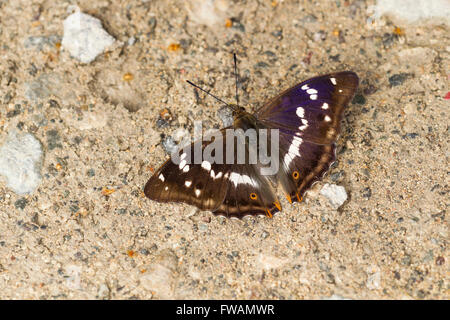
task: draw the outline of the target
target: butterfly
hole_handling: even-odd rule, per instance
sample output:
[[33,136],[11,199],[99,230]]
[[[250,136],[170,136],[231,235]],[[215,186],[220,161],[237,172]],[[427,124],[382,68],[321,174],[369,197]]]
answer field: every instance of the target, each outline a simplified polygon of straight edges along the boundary
[[[253,114],[236,105],[227,104],[233,111],[233,125],[221,130],[218,138],[213,142],[225,145],[227,141],[226,129],[278,129],[279,161],[279,169],[274,175],[261,175],[259,163],[253,164],[247,163],[241,164],[213,163],[206,161],[196,164],[189,164],[182,158],[186,157],[186,151],[180,151],[181,162],[177,164],[169,159],[158,169],[145,185],[144,192],[149,199],[161,202],[183,202],[225,217],[241,218],[247,215],[265,215],[270,218],[277,212],[282,210],[280,202],[274,192],[278,184],[281,186],[289,203],[301,202],[306,190],[322,178],[336,158],[336,142],[340,129],[340,124],[344,109],[353,97],[358,86],[359,78],[353,71],[343,71],[315,77],[293,86],[267,102]],[[190,159],[194,159],[194,148],[206,149],[213,141],[194,141],[190,149]],[[246,160],[253,151],[245,143]],[[193,84],[193,85],[211,95],[210,93]]]

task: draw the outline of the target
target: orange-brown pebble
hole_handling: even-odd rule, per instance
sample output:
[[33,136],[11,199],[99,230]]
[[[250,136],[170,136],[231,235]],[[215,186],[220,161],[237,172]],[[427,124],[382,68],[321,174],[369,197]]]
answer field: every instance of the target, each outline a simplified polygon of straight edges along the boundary
[[135,251],[131,250],[127,250],[127,255],[132,258],[136,256],[137,255]]
[[181,46],[179,46],[181,45],[177,43],[173,43],[168,46],[168,51],[174,52],[179,50]]
[[227,28],[228,28],[232,27],[233,23],[231,19],[226,19],[225,26]]
[[111,194],[115,192],[115,189],[109,189],[105,187],[102,190],[102,195],[105,195],[106,196]]
[[133,78],[133,74],[128,72],[127,74],[126,72],[123,76],[123,80],[125,81],[129,81],[133,80],[134,76]]
[[405,35],[404,34],[404,30],[403,29],[399,27],[395,27],[393,33],[399,36]]

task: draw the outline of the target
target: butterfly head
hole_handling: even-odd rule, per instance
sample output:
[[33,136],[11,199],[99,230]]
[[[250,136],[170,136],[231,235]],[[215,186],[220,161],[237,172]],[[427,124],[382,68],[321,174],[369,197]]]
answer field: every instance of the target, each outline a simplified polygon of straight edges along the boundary
[[228,105],[233,111],[233,117],[237,117],[246,113],[246,112],[245,108],[242,107],[235,104],[230,104]]

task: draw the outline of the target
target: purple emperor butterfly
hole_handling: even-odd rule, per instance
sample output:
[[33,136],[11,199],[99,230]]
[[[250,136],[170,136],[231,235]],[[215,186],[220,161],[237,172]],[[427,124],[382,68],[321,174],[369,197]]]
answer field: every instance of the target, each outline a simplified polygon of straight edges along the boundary
[[[214,142],[226,145],[227,141],[226,129],[278,129],[279,135],[279,171],[270,176],[260,174],[260,164],[239,164],[213,163],[206,161],[196,164],[189,164],[182,159],[187,155],[180,150],[181,162],[177,165],[169,158],[148,181],[144,190],[146,197],[161,202],[183,202],[196,206],[200,209],[212,211],[216,215],[239,218],[248,215],[265,215],[271,218],[274,213],[281,211],[281,205],[274,192],[277,185],[281,185],[289,202],[301,202],[305,192],[314,183],[321,179],[335,160],[336,140],[340,131],[340,124],[344,108],[354,96],[359,81],[356,73],[345,71],[315,77],[300,83],[287,90],[270,100],[253,115],[237,105],[226,104],[233,110],[233,125],[220,131],[219,140]],[[190,150],[190,159],[194,159],[195,145],[204,150],[212,141],[197,141],[192,144]],[[246,143],[246,160],[251,152]],[[236,61],[235,57],[235,73],[237,82]]]

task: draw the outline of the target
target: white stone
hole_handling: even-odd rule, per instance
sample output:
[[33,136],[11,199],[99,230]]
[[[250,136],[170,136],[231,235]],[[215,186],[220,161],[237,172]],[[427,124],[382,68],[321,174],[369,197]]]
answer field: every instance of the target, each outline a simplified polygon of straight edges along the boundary
[[344,187],[333,184],[328,184],[327,182],[322,188],[320,192],[320,194],[326,197],[334,208],[337,209],[347,200],[347,195],[346,191]]
[[68,16],[64,21],[64,35],[62,41],[62,47],[70,53],[72,57],[73,57],[84,63],[90,63],[100,54],[104,52],[106,48],[110,47],[114,43],[115,39],[106,32],[102,27],[100,20],[89,15],[80,12],[76,12]]
[[373,11],[372,20],[378,19],[383,15],[388,15],[392,18],[397,21],[417,22],[423,20],[428,20],[435,24],[443,23],[450,24],[448,17],[450,10],[450,1],[446,0],[398,0],[394,1],[390,0],[378,0],[375,6],[368,9]]
[[186,4],[189,15],[190,20],[196,23],[211,26],[225,22],[226,12],[228,8],[228,1],[224,0],[193,0],[189,1],[186,1]]
[[6,185],[16,193],[21,195],[31,193],[38,187],[41,182],[41,176],[40,172],[42,163],[43,153],[40,142],[31,134],[17,135],[15,132],[11,132],[6,141],[0,149],[0,174],[6,178]]

